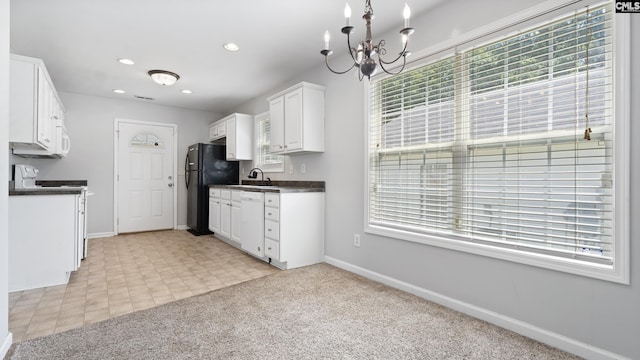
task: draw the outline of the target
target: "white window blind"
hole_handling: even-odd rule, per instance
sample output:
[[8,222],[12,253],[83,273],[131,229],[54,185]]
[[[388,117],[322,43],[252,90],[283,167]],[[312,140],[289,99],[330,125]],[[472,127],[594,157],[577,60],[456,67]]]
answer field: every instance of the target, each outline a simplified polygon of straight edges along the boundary
[[[613,150],[614,140],[612,7],[608,4],[579,11],[566,17],[484,45],[460,50],[455,54],[395,76],[373,80],[369,88],[369,140],[368,221],[370,225],[421,235],[570,260],[584,265],[609,266],[613,265]],[[585,130],[591,138],[585,140]]]
[[284,163],[282,155],[275,155],[270,152],[270,120],[269,113],[267,112],[255,116],[255,162],[254,166],[258,167],[267,172],[284,172]]

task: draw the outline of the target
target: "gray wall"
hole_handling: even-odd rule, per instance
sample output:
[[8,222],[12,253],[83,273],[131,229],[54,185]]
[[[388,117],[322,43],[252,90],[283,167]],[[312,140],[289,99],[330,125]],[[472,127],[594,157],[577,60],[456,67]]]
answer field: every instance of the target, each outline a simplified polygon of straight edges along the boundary
[[[0,357],[4,356],[5,347],[9,345],[8,340],[8,262],[7,256],[8,252],[8,182],[5,180],[9,178],[8,152],[4,151],[0,151],[0,179],[5,179],[0,181]],[[0,0],[0,146],[6,149],[8,143],[9,111],[9,37],[10,29],[9,22],[10,4],[9,0]]]
[[[640,287],[634,275],[640,274],[640,248],[635,240],[640,238],[640,224],[636,221],[631,223],[631,286],[623,285],[405,241],[363,233],[365,119],[363,86],[353,74],[338,76],[321,67],[284,82],[281,86],[237,108],[237,112],[258,113],[268,109],[267,96],[303,80],[327,86],[326,97],[326,152],[322,154],[293,156],[287,159],[285,174],[269,174],[274,179],[326,180],[326,255],[330,257],[474,306],[604,350],[640,360]],[[492,0],[479,2],[450,1],[420,18],[411,19],[416,32],[412,39],[411,50],[419,51],[520,11],[543,1],[518,0],[508,2]],[[632,99],[638,99],[640,87],[640,45],[640,16],[632,16],[633,52],[631,61]],[[631,188],[631,219],[637,219],[640,208],[640,195],[636,187]],[[631,165],[631,185],[640,183],[640,168],[636,157]],[[640,138],[640,123],[631,121],[632,140]],[[352,246],[353,233],[362,233],[361,248]],[[631,115],[634,120],[640,116],[640,103],[634,101]],[[632,141],[631,154],[640,154],[640,142]],[[396,32],[384,35],[390,44],[398,37]],[[299,173],[301,163],[306,164],[306,174]],[[253,164],[246,161],[243,165],[245,173]],[[291,164],[294,168],[294,175],[287,172]],[[334,46],[338,47],[341,40],[335,40]]]
[[34,165],[40,170],[38,178],[43,180],[52,179],[88,179],[89,189],[96,194],[89,198],[88,229],[89,236],[110,234],[114,231],[113,217],[114,137],[113,128],[114,118],[178,124],[178,178],[175,187],[178,191],[178,225],[186,225],[186,191],[184,180],[183,162],[186,155],[187,146],[196,142],[208,142],[208,124],[220,118],[220,114],[149,104],[137,101],[120,100],[77,94],[60,92],[59,94],[66,109],[66,125],[71,141],[71,149],[69,155],[62,159],[26,159],[11,155],[11,163],[26,163]]

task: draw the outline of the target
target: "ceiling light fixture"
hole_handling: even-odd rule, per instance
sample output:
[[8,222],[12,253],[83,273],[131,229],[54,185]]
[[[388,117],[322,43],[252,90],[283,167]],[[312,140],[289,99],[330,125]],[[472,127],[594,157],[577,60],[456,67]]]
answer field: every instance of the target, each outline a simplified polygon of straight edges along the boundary
[[231,43],[227,43],[223,44],[223,47],[227,50],[233,52],[235,52],[239,50],[240,49],[238,45],[234,43],[230,42]]
[[174,84],[180,77],[180,76],[172,72],[164,70],[152,70],[148,72],[149,76],[157,83],[164,86],[169,86]]
[[116,89],[112,90],[113,92],[118,94],[122,94],[127,93],[123,90],[119,89]]
[[[404,28],[400,31],[403,49],[393,61],[385,61],[380,57],[386,55],[385,40],[380,40],[376,45],[372,39],[371,22],[374,16],[370,0],[366,0],[363,18],[366,24],[366,31],[365,40],[361,40],[356,47],[351,47],[350,36],[354,31],[354,27],[350,26],[351,8],[347,2],[344,13],[346,20],[346,26],[340,30],[347,36],[347,44],[353,63],[346,71],[335,71],[329,65],[327,57],[333,53],[329,48],[330,35],[327,29],[324,35],[325,49],[320,52],[325,56],[325,63],[329,70],[337,74],[342,74],[346,73],[355,67],[360,69],[359,79],[361,80],[365,77],[369,78],[376,73],[378,63],[384,72],[392,75],[396,75],[403,71],[406,64],[406,57],[411,54],[407,49],[409,37],[415,30],[409,26],[410,8],[406,3],[403,12],[404,24]],[[384,65],[391,65],[401,59],[403,61],[402,66],[396,73],[388,70]]]
[[192,94],[192,91],[187,89],[183,89],[182,91],[181,89],[181,93],[188,94]]
[[122,64],[129,65],[133,65],[134,63],[134,61],[126,58],[122,58],[118,59],[118,63],[119,62]]

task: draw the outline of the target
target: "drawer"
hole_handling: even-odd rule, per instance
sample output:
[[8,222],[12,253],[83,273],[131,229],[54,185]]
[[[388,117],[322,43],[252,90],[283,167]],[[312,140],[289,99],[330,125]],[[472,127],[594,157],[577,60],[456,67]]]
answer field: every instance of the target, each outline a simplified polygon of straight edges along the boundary
[[278,261],[280,260],[279,251],[279,243],[269,239],[265,239],[265,256],[272,258],[274,260]]
[[279,194],[266,194],[265,197],[265,206],[278,207],[279,207]]
[[268,220],[265,220],[265,237],[277,241],[279,241],[279,223],[277,222],[272,221]]
[[231,193],[231,197],[232,201],[236,202],[240,202],[241,200],[242,191],[238,190],[232,190]]
[[209,191],[209,196],[212,197],[220,197],[221,191],[222,190],[218,189],[210,188]]
[[221,190],[220,195],[221,198],[224,199],[230,200],[231,198],[231,191],[229,190]]
[[279,221],[279,208],[269,207],[265,207],[265,219],[267,220],[271,220],[277,222]]

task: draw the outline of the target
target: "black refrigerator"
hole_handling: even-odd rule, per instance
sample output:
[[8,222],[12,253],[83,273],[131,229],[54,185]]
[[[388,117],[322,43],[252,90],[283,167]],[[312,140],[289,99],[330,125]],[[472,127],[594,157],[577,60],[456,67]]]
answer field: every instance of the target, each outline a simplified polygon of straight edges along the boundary
[[226,145],[198,143],[188,147],[187,155],[185,161],[185,181],[187,189],[187,221],[188,231],[195,235],[202,235],[211,233],[208,229],[209,205],[209,185],[216,184],[239,184],[239,163],[236,161],[226,161]]

